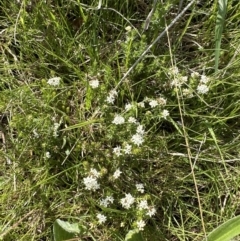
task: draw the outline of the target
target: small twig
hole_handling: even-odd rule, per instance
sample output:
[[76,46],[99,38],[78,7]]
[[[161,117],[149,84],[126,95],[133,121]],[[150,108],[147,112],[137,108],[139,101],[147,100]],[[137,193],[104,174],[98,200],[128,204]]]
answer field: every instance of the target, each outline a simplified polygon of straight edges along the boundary
[[149,45],[146,49],[136,61],[128,70],[124,75],[117,85],[116,85],[115,89],[117,89],[120,85],[127,77],[130,73],[137,65],[143,58],[150,49],[166,34],[169,30],[183,15],[191,6],[195,1],[196,0],[192,0],[181,12],[170,24],[171,25],[166,26],[165,30],[159,34],[159,36],[154,40],[152,44]]
[[153,6],[145,21],[144,30],[145,31],[148,29],[150,22],[152,16],[155,11],[156,8],[157,0],[154,0]]

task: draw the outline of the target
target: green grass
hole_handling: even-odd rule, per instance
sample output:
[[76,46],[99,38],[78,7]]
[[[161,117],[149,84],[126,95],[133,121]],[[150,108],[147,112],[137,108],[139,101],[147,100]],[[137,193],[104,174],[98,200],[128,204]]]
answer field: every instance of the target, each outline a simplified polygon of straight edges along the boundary
[[[0,63],[0,165],[0,239],[8,241],[17,240],[53,240],[53,222],[58,219],[78,224],[83,228],[78,240],[123,240],[127,233],[137,227],[137,222],[143,220],[146,224],[142,233],[144,240],[179,241],[201,240],[221,223],[239,214],[239,164],[240,156],[239,121],[240,105],[239,62],[239,3],[229,0],[219,55],[218,72],[215,73],[215,31],[218,7],[218,1],[194,3],[176,23],[150,48],[155,39],[170,25],[179,12],[179,1],[158,1],[150,20],[148,29],[144,31],[145,22],[153,6],[153,1],[92,1],[91,5],[86,1],[30,1],[10,1],[1,0],[0,5],[1,18],[0,25],[1,38]],[[100,186],[97,190],[86,190],[83,180],[88,176],[95,177],[90,168],[96,169],[100,176],[96,178]],[[141,210],[138,205],[142,200],[147,200],[148,205],[156,208],[156,214],[150,218],[146,209]],[[139,124],[143,126],[144,134],[139,134],[145,141],[137,146],[132,140]],[[119,202],[129,193],[136,199],[128,210]],[[106,207],[100,205],[100,200],[111,195],[115,200]],[[111,104],[105,101],[116,87],[118,93]],[[125,123],[117,125],[112,122],[117,115],[124,117]],[[99,213],[106,216],[108,221],[101,225],[96,217]],[[60,79],[59,85],[51,86],[48,80],[55,77]],[[135,184],[144,184],[144,193],[138,192]],[[122,151],[132,144],[131,154],[127,154]],[[116,180],[113,175],[118,168],[122,173]],[[129,117],[135,117],[138,123],[127,123]],[[98,88],[91,88],[96,79],[100,82]],[[116,155],[117,147],[122,147],[121,156]],[[143,56],[140,62],[132,69],[139,56]],[[163,117],[164,110],[169,111],[169,116]],[[124,109],[127,103],[132,105],[129,110]],[[203,75],[209,80],[205,85]],[[177,67],[179,72],[175,73],[173,67]],[[130,68],[130,73],[122,79]],[[149,51],[142,55],[148,47]]]

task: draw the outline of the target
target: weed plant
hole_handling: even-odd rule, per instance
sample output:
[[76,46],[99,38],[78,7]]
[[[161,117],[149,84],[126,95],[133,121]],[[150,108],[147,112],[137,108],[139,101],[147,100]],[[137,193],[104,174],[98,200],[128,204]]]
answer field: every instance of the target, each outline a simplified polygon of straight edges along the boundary
[[239,56],[239,12],[240,4],[236,1],[229,1],[225,27],[223,34],[218,72],[214,72],[214,32],[216,21],[217,1],[197,1],[150,51],[122,83],[118,85],[122,77],[145,50],[181,10],[181,1],[167,0],[157,2],[147,29],[145,22],[153,6],[151,1],[60,1],[1,0],[1,19],[0,104],[1,150],[0,193],[0,238],[7,241],[16,240],[52,240],[52,224],[57,218],[79,224],[82,231],[78,240],[123,240],[129,230],[138,229],[146,240],[202,240],[207,233],[224,221],[239,214],[240,128],[239,115],[240,111]]

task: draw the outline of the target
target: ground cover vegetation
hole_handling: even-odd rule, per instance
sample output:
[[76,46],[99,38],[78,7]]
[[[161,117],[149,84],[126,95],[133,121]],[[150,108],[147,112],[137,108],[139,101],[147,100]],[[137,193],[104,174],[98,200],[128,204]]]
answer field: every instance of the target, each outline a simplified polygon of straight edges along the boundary
[[138,230],[145,240],[201,240],[221,223],[239,214],[240,130],[239,115],[240,111],[239,28],[240,1],[229,0],[219,59],[219,71],[215,70],[215,31],[218,1],[196,1],[161,39],[150,50],[126,78],[119,84],[122,77],[146,49],[190,1],[168,0],[155,1],[141,0],[112,1],[80,0],[13,1],[0,0],[0,36],[1,40],[0,83],[0,164],[0,239],[5,240],[53,240],[52,226],[56,218],[78,224],[82,231],[75,240],[122,240],[130,230]]

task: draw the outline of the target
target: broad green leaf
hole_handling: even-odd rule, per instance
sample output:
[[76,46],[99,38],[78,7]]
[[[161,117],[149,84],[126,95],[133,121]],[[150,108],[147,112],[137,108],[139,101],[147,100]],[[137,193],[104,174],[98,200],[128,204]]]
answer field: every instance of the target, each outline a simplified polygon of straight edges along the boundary
[[221,225],[210,233],[207,238],[207,241],[229,241],[236,236],[240,234],[240,215],[229,220]]
[[218,11],[216,23],[215,30],[215,73],[218,69],[219,61],[221,42],[223,29],[224,28],[225,18],[227,11],[227,0],[218,0]]
[[62,241],[72,239],[78,234],[80,233],[80,230],[77,223],[70,224],[69,222],[63,221],[59,219],[58,219],[54,222],[53,226],[53,230],[54,238],[55,241]]
[[138,229],[134,229],[134,230],[129,231],[126,236],[125,239],[125,241],[144,241],[144,240],[141,234]]

